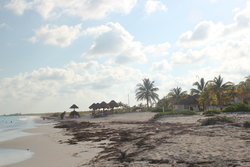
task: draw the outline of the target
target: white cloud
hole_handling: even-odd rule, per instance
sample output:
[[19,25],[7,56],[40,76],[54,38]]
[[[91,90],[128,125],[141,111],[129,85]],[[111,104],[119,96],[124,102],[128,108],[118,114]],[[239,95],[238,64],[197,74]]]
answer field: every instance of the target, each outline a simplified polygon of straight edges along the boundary
[[172,55],[171,60],[174,64],[193,64],[202,62],[206,57],[207,59],[206,54],[206,50],[199,51],[191,50],[191,49],[185,52],[181,51],[174,52]]
[[222,23],[215,23],[211,21],[203,21],[196,25],[193,31],[188,31],[181,34],[178,43],[182,45],[187,47],[194,46],[199,46],[213,42],[219,42],[225,40],[225,38],[229,38],[238,37],[238,36],[250,31],[250,1],[247,1],[246,7],[244,9],[236,11],[234,19],[234,23],[226,25]]
[[181,35],[178,43],[184,46],[193,46],[203,44],[204,42],[208,42],[211,41],[220,36],[223,30],[223,26],[225,26],[221,23],[216,24],[211,21],[203,21],[196,25],[193,32],[192,31],[188,31],[182,34]]
[[25,10],[33,8],[32,7],[32,2],[29,1],[29,2],[25,0],[12,0],[7,4],[6,3],[5,7],[11,10],[13,10],[16,14],[21,15],[23,14]]
[[83,54],[83,57],[90,58],[96,58],[105,57],[106,59],[115,58],[115,62],[121,64],[133,62],[145,62],[146,60],[145,56],[142,50],[142,44],[137,41],[133,41],[134,37],[128,32],[118,23],[114,23],[110,22],[112,23],[108,23],[104,26],[95,27],[87,29],[83,34],[89,34],[93,36],[94,37],[94,41],[92,45],[88,51]]
[[172,64],[171,64],[166,60],[165,60],[158,62],[154,62],[152,65],[151,70],[155,72],[161,72],[165,73],[170,71],[172,68]]
[[168,51],[171,46],[170,43],[166,42],[167,43],[164,43],[153,45],[146,46],[143,51],[144,51],[145,54],[149,55],[160,56],[164,56],[168,54]]
[[222,75],[231,81],[237,82],[241,81],[243,77],[249,75],[250,71],[249,61],[250,59],[250,55],[248,54],[250,51],[249,34],[245,34],[245,37],[241,37],[240,39],[229,40],[222,42],[218,43],[215,45],[195,50],[191,49],[185,52],[178,52],[174,53],[171,59],[173,63],[180,64],[184,64],[192,66],[192,70],[188,69],[187,83],[193,82],[196,76],[202,77],[206,77],[208,79],[213,79],[215,76]]
[[[23,112],[61,112],[68,109],[68,107],[74,103],[78,104],[81,110],[87,110],[89,105],[90,105],[94,102],[100,102],[104,100],[108,102],[113,99],[119,101],[126,102],[128,92],[133,92],[136,84],[142,76],[141,72],[139,70],[122,65],[116,66],[101,64],[95,61],[88,61],[90,62],[79,63],[73,62],[62,68],[42,68],[29,73],[23,73],[13,77],[0,80],[0,87],[2,91],[0,93],[0,110],[9,113],[13,112],[17,113],[19,109]],[[8,106],[15,101],[15,105],[12,107]]]
[[167,11],[167,8],[165,4],[158,0],[147,0],[147,2],[145,4],[145,10],[147,14],[151,14],[157,11],[157,10],[162,11]]
[[128,14],[136,4],[137,0],[97,0],[99,1],[93,0],[38,0],[33,0],[29,1],[25,0],[11,0],[5,7],[15,12],[20,15],[26,10],[30,9],[34,10],[38,13],[45,19],[49,19],[65,15],[79,17],[85,20],[90,19],[100,19],[105,17],[111,13],[116,12],[114,13],[119,13]]
[[36,42],[40,41],[44,43],[44,44],[53,45],[57,46],[64,47],[68,46],[81,35],[81,24],[77,24],[79,25],[72,26],[62,25],[63,26],[50,25],[46,25],[42,27],[35,31],[35,35],[32,37],[30,39],[31,42]]

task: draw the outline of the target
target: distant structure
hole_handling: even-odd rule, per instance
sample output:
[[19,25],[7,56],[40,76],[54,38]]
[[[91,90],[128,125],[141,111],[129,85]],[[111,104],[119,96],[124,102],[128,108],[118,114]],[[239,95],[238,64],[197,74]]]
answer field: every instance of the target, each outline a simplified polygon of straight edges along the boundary
[[73,104],[70,108],[70,109],[74,109],[73,110],[70,114],[69,117],[72,118],[79,118],[80,116],[80,114],[76,111],[74,110],[76,109],[80,108],[75,104]]

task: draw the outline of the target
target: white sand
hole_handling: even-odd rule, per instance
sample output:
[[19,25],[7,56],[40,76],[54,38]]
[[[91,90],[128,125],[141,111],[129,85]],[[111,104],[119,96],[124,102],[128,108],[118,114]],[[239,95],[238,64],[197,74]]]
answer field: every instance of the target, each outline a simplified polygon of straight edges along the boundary
[[0,144],[0,148],[24,149],[24,150],[28,149],[35,153],[33,157],[29,159],[16,164],[12,164],[5,167],[74,167],[82,165],[86,163],[94,157],[101,149],[97,147],[96,143],[85,142],[81,142],[76,145],[71,145],[63,143],[64,144],[60,144],[59,140],[65,141],[70,136],[64,136],[61,129],[57,129],[53,128],[53,125],[44,125],[27,131],[33,133],[38,133],[40,134],[29,136],[23,137],[8,141],[2,142]]
[[201,115],[197,115],[187,116],[179,115],[181,116],[166,116],[158,120],[159,122],[164,123],[180,123],[184,124],[189,123],[198,123],[198,120],[203,119],[205,119],[205,117]]
[[156,113],[148,112],[135,112],[131,113],[123,113],[110,115],[106,117],[95,118],[93,119],[88,120],[88,121],[95,122],[110,122],[114,121],[121,122],[129,121],[140,122],[147,121],[153,117]]

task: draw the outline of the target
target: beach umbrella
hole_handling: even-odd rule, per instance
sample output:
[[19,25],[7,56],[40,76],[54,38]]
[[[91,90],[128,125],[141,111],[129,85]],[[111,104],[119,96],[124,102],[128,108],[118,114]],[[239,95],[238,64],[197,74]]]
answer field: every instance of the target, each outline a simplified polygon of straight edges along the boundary
[[105,102],[104,101],[100,103],[100,109],[101,107],[104,111],[105,108],[109,108],[109,105]]
[[113,109],[112,110],[114,109],[112,108],[119,107],[118,103],[113,100],[112,99],[109,103],[109,107]]
[[70,118],[79,118],[80,116],[80,115],[77,111],[73,110],[75,111],[72,111],[69,115]]
[[95,106],[95,110],[102,108],[100,107],[100,103],[95,103],[94,108]]
[[90,109],[96,110],[96,103],[93,103],[93,104],[89,106],[89,110]]
[[70,109],[74,109],[75,112],[76,107],[78,110],[79,107],[77,105],[73,104],[70,108]]

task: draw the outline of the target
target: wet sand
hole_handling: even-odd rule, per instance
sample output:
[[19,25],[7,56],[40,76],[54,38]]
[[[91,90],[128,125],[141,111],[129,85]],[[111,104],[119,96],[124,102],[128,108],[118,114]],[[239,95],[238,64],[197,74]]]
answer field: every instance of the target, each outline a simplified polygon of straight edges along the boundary
[[91,160],[95,156],[96,156],[98,152],[102,150],[102,149],[98,147],[98,143],[84,142],[80,143],[77,145],[72,145],[66,144],[59,142],[62,140],[66,140],[71,137],[64,135],[64,130],[60,129],[55,129],[53,124],[49,125],[45,125],[26,131],[35,134],[35,135],[18,138],[9,141],[1,142],[0,144],[0,148],[7,148],[27,150],[34,152],[33,157],[27,160],[18,163],[5,166],[6,167],[46,167],[44,166],[51,167],[75,167],[83,164]]

